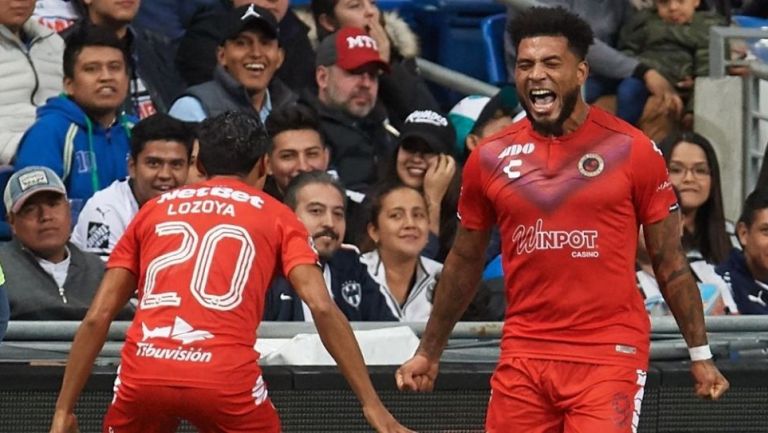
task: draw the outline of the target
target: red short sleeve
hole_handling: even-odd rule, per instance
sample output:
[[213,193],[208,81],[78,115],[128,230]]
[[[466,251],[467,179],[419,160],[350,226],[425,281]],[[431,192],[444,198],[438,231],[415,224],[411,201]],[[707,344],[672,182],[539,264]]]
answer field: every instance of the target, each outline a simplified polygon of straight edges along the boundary
[[657,222],[667,217],[672,209],[676,208],[677,202],[662,154],[658,147],[653,142],[646,138],[636,140],[633,144],[632,152],[633,198],[634,204],[640,223],[648,225]]
[[477,148],[470,156],[467,161],[463,170],[462,185],[458,208],[458,216],[463,227],[476,230],[485,230],[491,228],[495,223],[495,212],[485,193],[481,162],[481,149]]

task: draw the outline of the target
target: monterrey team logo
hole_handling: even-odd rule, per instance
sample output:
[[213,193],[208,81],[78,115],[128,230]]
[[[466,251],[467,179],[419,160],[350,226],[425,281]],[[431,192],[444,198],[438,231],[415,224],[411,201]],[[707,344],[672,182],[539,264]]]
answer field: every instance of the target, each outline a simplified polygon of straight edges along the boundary
[[588,153],[581,157],[578,163],[578,169],[581,174],[586,177],[594,177],[600,174],[604,169],[604,161],[602,157],[598,154],[594,153]]

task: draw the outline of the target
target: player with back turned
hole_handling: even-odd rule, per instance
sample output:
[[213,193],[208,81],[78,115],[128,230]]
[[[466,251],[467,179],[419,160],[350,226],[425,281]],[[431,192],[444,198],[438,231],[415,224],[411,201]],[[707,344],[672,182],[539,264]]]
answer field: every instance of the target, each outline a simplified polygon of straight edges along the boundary
[[650,324],[634,280],[634,263],[639,225],[643,224],[646,242],[662,292],[675,317],[690,351],[697,396],[718,399],[730,386],[712,361],[706,334],[700,296],[680,244],[678,208],[661,153],[647,137],[625,122],[582,101],[581,90],[589,71],[584,57],[593,39],[592,29],[581,18],[561,8],[532,8],[519,15],[510,27],[517,50],[515,78],[518,95],[527,112],[527,120],[516,123],[478,146],[465,164],[459,210],[461,226],[435,292],[435,305],[416,354],[397,371],[396,380],[401,389],[431,391],[438,371],[440,356],[453,326],[472,299],[481,273],[485,248],[493,225],[500,225],[507,303],[499,363],[491,380],[492,393],[486,419],[486,432],[577,432],[636,433],[648,362]]
[[76,432],[75,404],[103,344],[112,319],[138,287],[139,303],[133,323],[127,331],[113,399],[103,422],[103,433],[173,433],[184,418],[203,432],[279,433],[281,423],[269,398],[254,348],[257,328],[261,320],[267,287],[275,271],[282,271],[310,309],[321,338],[360,401],[368,422],[379,432],[407,432],[384,407],[373,388],[349,324],[330,298],[306,229],[289,209],[261,191],[266,171],[263,157],[269,142],[257,119],[245,113],[227,112],[203,122],[200,128],[198,166],[210,179],[197,184],[167,192],[144,204],[113,251],[102,284],[74,339],[51,429],[52,433]]

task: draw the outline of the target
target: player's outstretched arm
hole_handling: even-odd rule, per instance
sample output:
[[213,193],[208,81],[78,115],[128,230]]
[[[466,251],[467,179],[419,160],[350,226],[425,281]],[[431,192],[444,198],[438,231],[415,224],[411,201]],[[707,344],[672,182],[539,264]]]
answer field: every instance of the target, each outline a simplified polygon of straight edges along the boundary
[[105,341],[111,323],[116,314],[125,306],[136,287],[136,277],[126,269],[116,268],[107,270],[91,305],[74,338],[65,372],[61,389],[55,408],[55,412],[50,431],[52,433],[68,433],[77,432],[77,423],[74,414],[74,407],[81,391],[91,373],[93,364]]
[[438,371],[440,357],[452,330],[474,297],[483,270],[485,252],[490,236],[490,231],[471,230],[459,227],[456,238],[447,258],[435,290],[433,308],[419,346],[414,356],[400,367],[396,373],[396,382],[399,389],[415,391],[432,391]]
[[661,221],[644,227],[645,239],[654,270],[661,292],[674,316],[684,338],[689,348],[702,348],[693,350],[691,371],[695,381],[695,393],[702,398],[716,399],[723,395],[729,387],[729,383],[719,371],[710,357],[697,354],[703,350],[709,351],[701,297],[694,278],[691,272],[680,242],[680,222],[678,213],[673,213]]
[[413,432],[397,422],[380,400],[372,384],[360,350],[349,323],[329,295],[322,275],[315,265],[298,265],[291,270],[288,277],[297,293],[310,309],[320,337],[325,347],[338,364],[340,370],[361,403],[364,415],[370,424],[380,433],[402,433]]

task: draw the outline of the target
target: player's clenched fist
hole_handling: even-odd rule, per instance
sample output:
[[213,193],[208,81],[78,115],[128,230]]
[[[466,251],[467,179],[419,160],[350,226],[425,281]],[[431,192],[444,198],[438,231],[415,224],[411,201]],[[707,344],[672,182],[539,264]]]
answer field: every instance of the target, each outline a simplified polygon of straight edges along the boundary
[[700,361],[692,362],[691,367],[691,372],[695,382],[694,388],[697,396],[702,398],[715,400],[720,398],[729,388],[729,383],[725,377],[719,371],[711,359]]
[[78,425],[77,420],[74,414],[70,413],[60,412],[56,412],[53,419],[50,431],[50,433],[80,433]]
[[434,382],[438,374],[439,362],[430,360],[425,356],[417,353],[409,360],[402,365],[396,372],[396,381],[397,385],[400,390],[425,392],[432,391],[434,387]]

